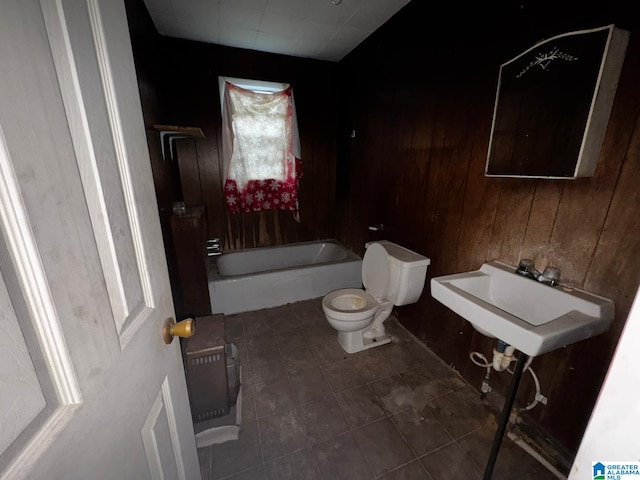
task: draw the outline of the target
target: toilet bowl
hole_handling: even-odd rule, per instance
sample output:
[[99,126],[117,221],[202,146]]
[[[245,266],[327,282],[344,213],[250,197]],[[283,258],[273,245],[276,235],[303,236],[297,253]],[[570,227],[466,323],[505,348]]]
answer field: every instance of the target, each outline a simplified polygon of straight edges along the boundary
[[394,305],[403,305],[417,301],[423,289],[427,266],[430,264],[430,259],[388,241],[368,243],[362,265],[362,277],[364,289],[344,289],[333,291],[324,297],[322,303],[323,312],[328,322],[338,333],[338,342],[347,353],[353,353],[389,343],[392,339],[386,333],[383,323],[390,315]]

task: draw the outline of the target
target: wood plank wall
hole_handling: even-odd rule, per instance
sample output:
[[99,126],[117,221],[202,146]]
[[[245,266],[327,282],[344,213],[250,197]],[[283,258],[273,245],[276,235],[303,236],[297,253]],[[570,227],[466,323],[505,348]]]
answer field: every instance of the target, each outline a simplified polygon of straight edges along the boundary
[[[533,258],[540,269],[548,264],[560,267],[564,281],[615,300],[617,316],[609,332],[537,358],[532,366],[550,403],[534,408],[528,415],[569,450],[576,452],[640,281],[640,189],[636,186],[640,167],[640,31],[627,3],[600,3],[575,9],[555,4],[550,11],[538,2],[452,4],[412,1],[404,10],[339,64],[346,83],[342,121],[339,126],[338,187],[338,239],[362,255],[365,241],[387,238],[432,258],[427,278],[479,268],[483,262],[498,259],[515,265],[520,258]],[[612,24],[631,30],[631,39],[597,170],[593,177],[562,181],[486,178],[484,172],[499,65],[544,38],[569,31]],[[471,350],[490,356],[495,342],[477,333],[468,323],[431,298],[428,285],[418,304],[397,308],[402,323],[479,389],[484,370],[468,360]],[[520,390],[519,400],[526,406],[533,398],[533,383],[527,374]],[[493,387],[504,392],[508,374],[493,374]],[[371,223],[383,223],[386,229],[380,233],[366,229]]]

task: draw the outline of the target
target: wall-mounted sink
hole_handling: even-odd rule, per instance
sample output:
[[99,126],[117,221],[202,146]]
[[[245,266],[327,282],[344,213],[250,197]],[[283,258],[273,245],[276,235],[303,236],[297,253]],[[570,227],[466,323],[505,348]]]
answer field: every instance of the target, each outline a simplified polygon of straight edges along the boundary
[[561,283],[552,287],[515,273],[516,267],[496,261],[483,264],[479,270],[437,277],[431,279],[431,293],[434,298],[468,321],[482,334],[499,339],[530,356],[536,356],[599,334],[607,330],[614,317],[614,304],[611,300]]

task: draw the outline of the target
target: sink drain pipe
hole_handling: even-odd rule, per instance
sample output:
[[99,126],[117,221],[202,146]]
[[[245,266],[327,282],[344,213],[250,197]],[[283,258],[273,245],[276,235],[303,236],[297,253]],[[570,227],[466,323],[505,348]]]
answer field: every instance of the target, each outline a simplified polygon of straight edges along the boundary
[[[519,357],[515,357],[515,348],[498,339],[497,345],[493,350],[493,358],[490,362],[481,352],[471,352],[469,356],[471,360],[475,365],[485,368],[486,372],[481,387],[481,400],[492,390],[489,381],[491,370],[506,371],[513,375],[516,371],[509,368],[510,364],[522,357],[526,357],[522,363],[522,372],[514,387],[514,380],[513,376],[510,389],[505,400],[504,408],[501,417],[501,422],[506,418],[504,426],[500,426],[495,438],[493,448],[487,466],[488,472],[485,472],[485,479],[490,479],[508,423],[512,421],[510,416],[533,409],[538,403],[547,404],[547,399],[540,391],[540,383],[536,375],[530,366],[534,357],[527,356],[521,353]],[[513,405],[521,377],[526,370],[532,375],[536,388],[535,399],[526,406],[519,409],[517,413],[513,411]],[[512,434],[507,434],[514,442],[537,459],[558,477],[558,472],[539,455],[534,452],[522,439],[513,437]],[[508,405],[509,399],[513,397]]]
[[509,421],[512,408],[514,404],[519,384],[526,364],[529,358],[529,356],[519,351],[511,381],[505,399],[497,430],[495,434],[491,450],[484,473],[483,480],[491,480],[491,479],[502,441]]
[[[516,360],[514,353],[515,349],[498,339],[498,345],[493,350],[493,358],[490,362],[482,353],[474,351],[470,353],[469,357],[474,364],[486,369],[486,373],[482,382],[480,390],[481,394],[479,398],[484,399],[488,393],[492,391],[489,381],[492,370],[501,371],[506,371],[513,375],[513,370],[509,369],[510,364]],[[535,393],[534,400],[530,402],[527,406],[520,408],[519,412],[532,410],[539,402],[546,405],[548,400],[541,392],[541,387],[539,379],[531,367],[531,364],[534,357],[530,357],[524,367],[524,371],[530,373],[535,385]]]

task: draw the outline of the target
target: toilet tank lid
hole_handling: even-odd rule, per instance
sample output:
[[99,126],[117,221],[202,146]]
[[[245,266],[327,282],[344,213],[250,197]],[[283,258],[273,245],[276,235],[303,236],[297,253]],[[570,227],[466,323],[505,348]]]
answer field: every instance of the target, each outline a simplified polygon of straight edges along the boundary
[[364,245],[367,249],[371,244],[376,243],[381,244],[387,251],[389,255],[389,261],[405,268],[412,268],[430,265],[431,261],[430,258],[426,257],[406,248],[386,240],[380,240],[382,241],[369,242]]

